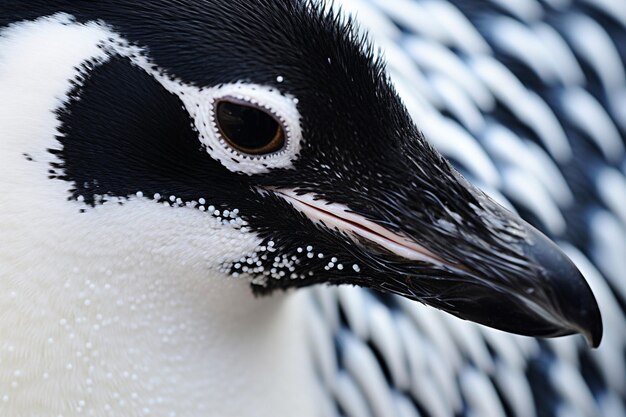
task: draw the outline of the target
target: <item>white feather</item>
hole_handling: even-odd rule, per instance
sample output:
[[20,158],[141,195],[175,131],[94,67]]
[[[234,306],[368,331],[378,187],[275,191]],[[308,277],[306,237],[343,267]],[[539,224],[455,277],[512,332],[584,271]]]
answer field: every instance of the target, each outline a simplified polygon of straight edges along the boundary
[[620,87],[622,88],[617,88],[609,92],[609,110],[613,116],[623,132],[626,132],[626,87]]
[[502,366],[502,364],[508,368],[523,369],[526,363],[527,357],[525,354],[515,342],[513,337],[509,334],[504,332],[484,326],[479,326],[479,329],[485,340],[494,351],[500,362],[497,366]]
[[570,124],[575,126],[587,135],[598,147],[608,161],[615,162],[620,161],[624,154],[625,148],[619,132],[610,117],[606,112],[603,107],[592,95],[582,88],[571,88],[561,92],[560,102],[566,116]]
[[332,389],[336,371],[338,367],[338,362],[333,337],[333,330],[330,324],[326,321],[323,313],[320,309],[319,294],[324,292],[325,288],[321,287],[315,287],[313,295],[318,303],[315,303],[311,300],[306,306],[306,314],[308,318],[307,328],[308,332],[308,337],[311,348],[312,358],[316,365],[316,368],[321,378],[326,386]]
[[489,379],[486,374],[468,366],[462,370],[459,376],[460,384],[465,397],[468,403],[468,415],[475,417],[503,417],[506,415],[491,381]]
[[374,417],[394,417],[395,414],[394,403],[390,390],[375,357],[370,349],[361,341],[357,339],[351,334],[345,331],[340,333],[339,340],[343,347],[343,354],[342,361],[346,370],[354,380],[369,402],[370,409]]
[[592,393],[587,386],[579,371],[566,361],[555,361],[551,363],[548,373],[554,387],[574,409],[578,410],[583,416],[592,417],[600,415]]
[[370,417],[371,415],[369,405],[361,390],[352,379],[349,375],[344,372],[339,372],[335,383],[336,389],[335,393],[338,403],[344,411],[347,417]]
[[483,372],[489,374],[493,372],[494,366],[493,359],[488,350],[484,340],[481,336],[479,329],[479,325],[463,320],[451,315],[444,315],[444,321],[461,352],[466,356]]
[[536,173],[542,183],[546,188],[559,207],[568,207],[575,203],[574,197],[572,192],[559,167],[551,157],[546,152],[546,151],[534,142],[526,139],[526,149],[533,155],[531,159],[536,163],[531,170]]
[[444,314],[437,311],[429,307],[424,306],[416,302],[404,299],[397,299],[403,312],[409,316],[420,330],[445,360],[455,371],[459,369],[463,362],[460,350],[443,322]]
[[433,113],[429,119],[423,119],[424,123],[420,126],[424,134],[435,147],[445,156],[456,161],[472,175],[476,181],[487,184],[492,187],[498,187],[501,183],[500,175],[495,167],[473,136],[472,136],[455,121],[451,119],[445,118]]
[[625,74],[624,67],[613,42],[607,33],[597,22],[586,16],[579,14],[571,14],[564,21],[565,33],[573,48],[593,69],[599,77],[606,91],[611,92],[614,88],[624,87]]
[[606,205],[622,222],[622,226],[626,228],[626,176],[615,169],[608,167],[603,167],[596,175],[595,181],[596,187],[601,199]]
[[427,38],[431,38],[438,41],[444,41],[447,37],[447,31],[436,20],[432,19],[422,3],[411,0],[399,0],[395,1],[377,0],[372,1],[380,8],[382,13],[385,13],[396,22],[404,26],[412,33],[421,35]]
[[622,7],[624,6],[623,2],[616,0],[581,0],[584,2],[594,6],[598,9],[604,11],[607,15],[612,17],[616,20],[621,24],[623,28],[626,28],[626,8]]
[[400,39],[401,33],[397,26],[392,23],[385,15],[380,13],[373,5],[366,1],[360,0],[338,0],[332,3],[334,8],[340,8],[342,12],[355,18],[359,23],[359,28],[362,33],[372,37],[375,41],[382,40]]
[[616,217],[611,213],[605,210],[597,210],[591,216],[589,220],[589,227],[592,246],[591,250],[592,258],[601,271],[622,298],[626,298],[626,280],[623,279],[623,271],[626,271],[626,258],[624,255],[626,252],[626,229]]
[[539,22],[531,26],[537,36],[539,41],[547,50],[552,69],[559,77],[562,83],[566,85],[580,85],[584,83],[585,79],[584,74],[576,58],[567,44],[559,32],[553,27],[543,22]]
[[[404,316],[398,316],[398,328],[405,350],[411,378],[411,391],[418,395],[428,409],[429,413],[444,416],[460,411],[463,403],[455,381],[454,372],[448,363],[441,359],[441,355],[428,342],[417,330]],[[429,381],[425,389],[425,379]]]
[[497,363],[494,376],[496,384],[511,407],[515,416],[520,417],[534,417],[538,414],[535,409],[534,401],[531,386],[523,368],[513,367],[503,363]]
[[486,25],[492,42],[502,50],[524,63],[535,72],[535,73],[544,83],[549,84],[553,82],[557,76],[554,63],[546,46],[531,28],[512,18],[499,16],[490,20]]
[[553,157],[559,161],[564,161],[570,158],[572,152],[565,134],[560,124],[549,106],[538,96],[534,93],[525,89],[516,77],[505,67],[493,58],[481,57],[472,60],[471,67],[497,98],[505,104],[516,117],[533,129]]
[[504,126],[491,122],[482,134],[482,142],[486,149],[493,158],[516,167],[540,181],[550,195],[560,207],[569,206],[573,201],[573,196],[569,187],[558,168],[544,150],[530,141],[522,139]]
[[405,396],[401,394],[398,394],[394,397],[396,405],[396,409],[398,410],[398,417],[419,417],[420,415],[411,401]]
[[561,212],[558,207],[550,197],[543,185],[535,178],[523,171],[513,167],[508,167],[503,170],[502,175],[505,193],[511,200],[524,207],[533,213],[551,233],[558,235],[564,232],[566,228],[565,220]]
[[533,21],[543,17],[543,10],[540,4],[534,0],[491,0],[491,2],[501,7],[520,19],[527,22]]
[[482,114],[475,104],[465,92],[456,84],[440,74],[432,74],[429,80],[434,89],[438,92],[443,102],[442,110],[446,110],[452,114],[467,130],[475,135],[479,133],[485,126],[485,121]]
[[439,104],[439,99],[436,95],[432,87],[420,69],[413,64],[409,56],[402,50],[400,46],[394,43],[386,42],[381,44],[385,51],[385,57],[392,82],[397,85],[397,79],[401,78],[404,85],[408,87],[405,91],[408,93],[400,95],[406,100],[408,95],[413,95],[418,94],[426,100],[435,105]]
[[623,403],[623,400],[616,394],[611,392],[607,392],[599,396],[598,401],[598,406],[600,411],[600,415],[604,417],[622,417],[626,415],[626,408]]
[[368,311],[370,324],[370,331],[372,343],[379,351],[391,375],[391,379],[396,387],[401,390],[406,390],[409,386],[409,375],[407,370],[407,366],[398,330],[388,308],[380,303],[373,303]]
[[432,382],[428,374],[418,374],[415,379],[415,383],[411,388],[411,393],[413,397],[417,399],[431,416],[436,417],[447,417],[453,415],[453,411],[451,406],[441,394],[441,393]]
[[337,287],[314,286],[312,290],[321,310],[323,320],[334,334],[339,328],[339,307],[337,297],[338,299]]
[[407,52],[415,61],[417,65],[425,70],[441,73],[459,85],[474,101],[481,110],[486,111],[493,109],[495,102],[493,96],[486,87],[484,81],[483,82],[467,69],[467,65],[462,61],[456,55],[446,48],[437,43],[416,37],[408,37],[404,46]]
[[450,46],[455,47],[465,53],[472,54],[487,54],[491,52],[491,48],[467,18],[452,4],[448,2],[437,0],[427,0],[422,3],[428,18],[437,22],[439,27],[444,29],[447,40],[443,43],[448,43]]
[[342,310],[345,314],[346,320],[350,328],[355,334],[358,337],[363,340],[366,340],[370,338],[369,327],[367,319],[367,309],[369,304],[366,300],[365,292],[358,288],[349,286],[340,286],[338,289],[338,300]]

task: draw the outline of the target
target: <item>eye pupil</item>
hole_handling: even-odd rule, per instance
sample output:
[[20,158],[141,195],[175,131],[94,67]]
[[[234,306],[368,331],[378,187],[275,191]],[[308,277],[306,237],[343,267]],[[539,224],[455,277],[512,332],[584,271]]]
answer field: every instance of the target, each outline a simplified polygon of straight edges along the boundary
[[251,154],[262,154],[274,152],[282,147],[284,143],[284,135],[282,127],[270,114],[256,107],[231,101],[223,100],[218,103],[215,110],[219,130],[225,140],[232,146],[238,150]]

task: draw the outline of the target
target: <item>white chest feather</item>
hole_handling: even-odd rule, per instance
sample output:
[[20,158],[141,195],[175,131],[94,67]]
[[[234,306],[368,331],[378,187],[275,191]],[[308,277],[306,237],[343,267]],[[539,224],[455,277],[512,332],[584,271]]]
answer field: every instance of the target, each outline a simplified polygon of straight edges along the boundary
[[223,263],[253,250],[260,242],[256,235],[229,227],[197,210],[164,206],[143,198],[134,198],[119,206],[114,200],[79,214],[80,203],[67,201],[69,184],[47,179],[48,164],[54,159],[45,149],[54,148],[57,122],[53,111],[62,104],[79,65],[86,59],[104,57],[97,45],[109,32],[97,25],[62,24],[64,17],[19,24],[4,31],[0,40],[0,226],[0,399],[0,415],[5,416],[245,416],[314,415],[312,378],[306,344],[303,294],[259,299],[253,297],[246,281],[227,277],[218,271]]
[[61,415],[128,415],[190,416],[289,415],[296,410],[299,416],[312,411],[307,397],[311,395],[303,311],[300,296],[253,300],[245,283],[216,276],[201,277],[201,268],[190,266],[188,275],[157,262],[143,271],[133,268],[113,270],[98,267],[98,258],[93,260],[94,268],[56,265],[58,271],[68,271],[62,275],[51,274],[47,268],[36,266],[37,258],[22,258],[17,266],[28,271],[3,271],[0,292],[1,333],[0,362],[4,371],[0,375],[0,414],[16,416]]

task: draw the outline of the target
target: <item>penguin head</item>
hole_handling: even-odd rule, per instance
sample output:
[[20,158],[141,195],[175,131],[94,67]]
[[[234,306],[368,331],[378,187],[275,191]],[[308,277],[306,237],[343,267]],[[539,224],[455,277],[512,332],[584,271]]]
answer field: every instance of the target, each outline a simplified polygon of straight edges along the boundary
[[[211,271],[249,281],[254,294],[268,295],[275,291],[321,283],[358,285],[424,302],[455,315],[507,331],[536,336],[556,336],[580,331],[596,346],[603,334],[599,310],[590,288],[571,261],[544,235],[473,187],[428,143],[411,119],[385,73],[384,64],[352,22],[319,5],[307,1],[173,2],[158,1],[140,5],[121,0],[112,2],[36,2],[28,7],[15,5],[6,18],[18,22],[4,28],[3,47],[43,27],[58,32],[70,43],[62,56],[73,56],[65,78],[59,74],[61,96],[49,111],[55,127],[35,159],[26,149],[21,155],[46,169],[38,180],[63,193],[45,194],[63,207],[62,213],[80,223],[81,235],[110,243],[111,253],[150,246],[163,263],[206,262],[207,274]],[[28,71],[46,79],[45,67]]]

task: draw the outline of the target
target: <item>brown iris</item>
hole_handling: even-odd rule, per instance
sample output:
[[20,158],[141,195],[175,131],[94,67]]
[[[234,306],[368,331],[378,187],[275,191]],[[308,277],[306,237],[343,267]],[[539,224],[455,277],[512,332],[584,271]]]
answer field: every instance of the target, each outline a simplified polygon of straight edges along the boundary
[[267,111],[251,104],[233,99],[223,99],[217,103],[215,110],[217,125],[224,140],[231,146],[237,150],[247,154],[260,155],[276,152],[283,147],[285,140],[284,130],[280,123]]

